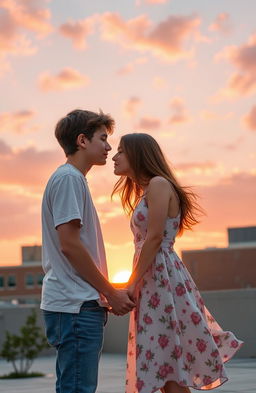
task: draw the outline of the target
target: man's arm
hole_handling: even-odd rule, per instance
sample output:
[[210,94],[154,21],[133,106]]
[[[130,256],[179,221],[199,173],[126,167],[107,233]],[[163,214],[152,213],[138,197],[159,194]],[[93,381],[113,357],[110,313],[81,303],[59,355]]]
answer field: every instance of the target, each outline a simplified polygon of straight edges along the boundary
[[126,291],[116,290],[100,272],[87,251],[80,239],[80,220],[73,220],[67,223],[59,225],[57,228],[61,249],[62,252],[74,268],[82,278],[94,287],[107,298],[109,305],[112,307],[115,314],[123,315],[131,310],[135,305],[130,299]]

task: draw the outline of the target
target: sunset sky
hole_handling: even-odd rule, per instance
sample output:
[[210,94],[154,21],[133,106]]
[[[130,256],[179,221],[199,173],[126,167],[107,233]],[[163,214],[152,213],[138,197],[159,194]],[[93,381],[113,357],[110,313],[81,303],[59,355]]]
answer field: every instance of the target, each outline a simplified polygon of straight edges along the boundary
[[40,211],[42,194],[48,178],[57,166],[65,162],[65,158],[53,135],[55,123],[70,110],[79,108],[110,113],[116,119],[116,131],[108,140],[113,148],[107,166],[93,168],[87,177],[101,221],[107,251],[110,279],[119,271],[131,269],[133,249],[129,220],[123,213],[119,200],[110,201],[110,194],[117,178],[113,174],[113,158],[121,135],[131,132],[148,132],[158,140],[182,185],[193,185],[207,214],[193,232],[186,232],[177,242],[177,251],[214,246],[225,247],[227,243],[226,227],[256,225],[256,19],[256,2],[245,0],[208,1],[204,0],[51,0],[0,0],[0,85],[1,90],[0,127],[0,265],[16,265],[21,263],[20,245],[41,244]]

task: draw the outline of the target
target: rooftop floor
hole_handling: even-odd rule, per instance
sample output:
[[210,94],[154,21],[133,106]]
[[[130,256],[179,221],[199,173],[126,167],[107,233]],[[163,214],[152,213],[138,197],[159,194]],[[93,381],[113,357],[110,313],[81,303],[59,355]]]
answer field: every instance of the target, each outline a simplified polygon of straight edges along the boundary
[[[11,380],[0,380],[0,391],[6,393],[35,393],[54,393],[55,378],[54,374],[55,362],[55,357],[40,357],[33,363],[32,371],[39,371],[45,373],[46,377]],[[234,359],[226,365],[230,380],[219,388],[214,390],[215,393],[256,393],[256,359]],[[99,381],[97,393],[124,393],[125,369],[125,356],[118,354],[108,354],[104,353],[101,359]],[[0,362],[0,374],[6,374],[12,371],[11,365],[2,360]],[[194,393],[199,391],[192,390]]]

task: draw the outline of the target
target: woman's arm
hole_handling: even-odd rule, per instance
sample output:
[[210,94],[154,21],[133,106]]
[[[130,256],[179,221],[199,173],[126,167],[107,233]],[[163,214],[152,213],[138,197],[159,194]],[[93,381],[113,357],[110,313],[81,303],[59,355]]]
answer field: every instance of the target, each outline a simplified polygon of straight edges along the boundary
[[148,215],[148,221],[147,234],[136,266],[127,284],[128,292],[132,297],[136,285],[141,279],[149,267],[153,262],[160,247],[163,238],[166,221],[168,214],[169,203],[173,193],[171,186],[167,180],[159,176],[151,179],[147,191]]

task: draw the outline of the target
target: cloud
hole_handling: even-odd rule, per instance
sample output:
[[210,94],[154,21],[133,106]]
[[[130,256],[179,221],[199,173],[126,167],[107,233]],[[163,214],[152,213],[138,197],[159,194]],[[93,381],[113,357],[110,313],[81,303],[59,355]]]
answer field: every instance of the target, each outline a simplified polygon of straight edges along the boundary
[[43,189],[50,174],[61,162],[61,161],[64,156],[61,150],[52,151],[48,150],[43,151],[39,151],[34,147],[30,147],[14,150],[3,141],[0,139],[0,184],[5,185],[20,186],[29,190],[34,190],[38,191]]
[[9,155],[10,155],[12,151],[10,147],[11,146],[9,146],[2,140],[0,140],[0,156]]
[[248,173],[244,172],[221,179],[217,184],[199,187],[198,192],[201,197],[201,202],[205,210],[207,215],[203,220],[200,226],[206,230],[218,230],[233,226],[242,226],[255,225],[256,221],[256,211],[254,207],[256,198],[256,175],[252,175]]
[[229,98],[251,94],[256,91],[256,34],[251,36],[246,44],[242,45],[239,47],[233,46],[227,47],[216,56],[216,60],[225,59],[231,62],[238,70],[237,72],[233,73],[227,83],[227,87],[223,89],[218,93],[218,97],[224,97]]
[[133,61],[128,63],[124,66],[120,68],[117,72],[117,74],[121,76],[129,74],[134,71],[134,70],[137,64],[138,65],[145,64],[147,62],[147,58],[143,57],[140,57]]
[[153,117],[145,117],[141,118],[136,126],[139,129],[145,131],[149,130],[152,131],[160,128],[161,126],[161,120],[157,118]]
[[133,96],[128,99],[128,100],[124,102],[123,107],[124,113],[129,117],[134,116],[138,108],[141,104],[141,100],[140,98],[136,96]]
[[40,220],[41,200],[35,198],[31,196],[19,194],[15,191],[8,191],[1,188],[0,207],[1,213],[0,240],[10,240],[22,238],[26,236],[33,235],[33,236],[40,235]]
[[159,89],[161,89],[167,86],[167,82],[164,78],[157,76],[153,78],[153,82],[152,83],[154,88]]
[[117,13],[104,13],[101,17],[102,38],[107,41],[115,42],[126,48],[132,49],[141,52],[148,52],[157,57],[163,60],[170,61],[176,61],[182,58],[191,57],[192,53],[191,44],[189,49],[185,49],[185,45],[187,41],[198,40],[203,40],[199,32],[200,18],[196,16],[170,16],[165,20],[155,25],[147,16],[143,15],[137,17],[126,21]]
[[218,14],[214,22],[209,26],[209,30],[211,31],[215,31],[220,32],[225,34],[230,32],[232,28],[230,20],[230,15],[227,13],[226,12]]
[[40,75],[38,80],[39,86],[43,91],[53,91],[53,90],[57,91],[81,88],[85,86],[89,83],[89,79],[87,76],[80,73],[76,70],[71,68],[66,67],[60,71],[57,75],[52,75],[48,72],[45,72]]
[[15,26],[29,30],[44,36],[45,35],[50,33],[53,29],[49,21],[51,17],[51,13],[49,9],[43,7],[47,1],[43,0],[0,0],[0,5],[5,11],[9,17],[9,20],[11,20]]
[[77,21],[69,21],[64,24],[61,25],[59,29],[60,33],[71,40],[75,48],[79,50],[83,50],[87,48],[87,45],[86,40],[89,35],[93,33],[94,25],[94,23],[96,20],[94,16],[90,17],[83,20]]
[[139,5],[143,4],[141,3],[150,4],[163,4],[168,2],[171,0],[140,0],[142,1],[138,0],[137,3]]
[[27,123],[35,116],[35,112],[31,110],[20,110],[22,111],[12,112],[13,113],[9,112],[0,113],[0,130],[3,132],[12,132],[20,134],[37,130],[39,126],[28,126]]
[[207,162],[192,162],[182,163],[175,165],[175,170],[182,173],[193,172],[200,173],[210,171],[213,169],[215,169],[217,166],[215,162],[209,161],[205,161]]
[[256,105],[254,106],[253,106],[248,114],[243,119],[245,124],[250,130],[255,131],[256,131]]
[[175,125],[183,123],[188,121],[189,120],[183,100],[179,98],[174,98],[171,102],[171,106],[172,114],[169,120],[169,123],[173,125]]
[[0,59],[1,63],[0,72],[0,76],[9,71],[11,67],[8,59],[10,55],[21,56],[27,56],[35,54],[37,51],[37,47],[32,42],[31,38],[26,35],[29,33],[35,33],[37,39],[43,38],[53,30],[50,20],[51,14],[48,8],[45,8],[46,1],[36,0],[0,0],[1,13],[0,18]]

